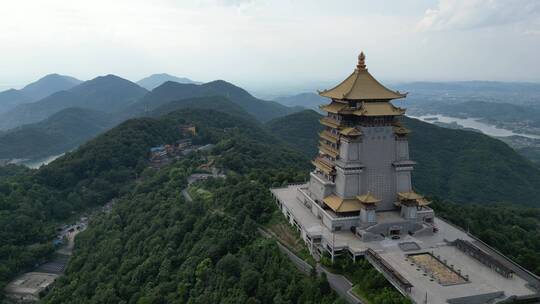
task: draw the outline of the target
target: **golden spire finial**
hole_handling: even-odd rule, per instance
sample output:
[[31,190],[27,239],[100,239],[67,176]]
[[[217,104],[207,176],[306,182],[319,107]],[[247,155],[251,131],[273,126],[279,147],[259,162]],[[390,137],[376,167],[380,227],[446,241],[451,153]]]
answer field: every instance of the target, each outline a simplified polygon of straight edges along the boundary
[[358,70],[366,70],[365,57],[365,53],[364,55],[363,50],[358,57],[357,71]]

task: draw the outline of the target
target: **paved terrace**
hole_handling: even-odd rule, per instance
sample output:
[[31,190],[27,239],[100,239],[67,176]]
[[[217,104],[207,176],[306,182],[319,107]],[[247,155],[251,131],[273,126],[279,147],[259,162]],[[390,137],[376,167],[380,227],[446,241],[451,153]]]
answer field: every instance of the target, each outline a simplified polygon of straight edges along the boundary
[[[531,288],[527,281],[519,275],[515,275],[511,278],[506,278],[448,243],[457,239],[461,239],[476,243],[475,239],[471,237],[465,232],[453,226],[439,218],[435,218],[435,224],[439,227],[439,231],[433,235],[416,237],[405,235],[399,240],[386,239],[378,242],[363,242],[349,231],[332,232],[295,197],[299,188],[306,185],[291,185],[287,187],[271,189],[272,194],[282,205],[284,214],[290,214],[289,219],[291,223],[296,225],[304,232],[315,238],[320,237],[324,248],[333,246],[335,250],[344,249],[355,255],[363,255],[369,247],[376,252],[392,267],[414,286],[409,292],[401,290],[417,303],[424,303],[427,296],[427,303],[448,303],[447,300],[455,298],[465,297],[465,301],[459,303],[485,303],[481,295],[494,297],[499,296],[496,300],[501,300],[512,295],[520,296],[534,294],[535,290]],[[461,272],[463,276],[468,276],[470,282],[448,286],[442,286],[435,280],[431,280],[430,276],[406,259],[406,255],[420,252],[430,252]],[[421,249],[403,252],[398,245],[404,242],[415,242]],[[494,255],[499,259],[505,260],[506,258],[491,251],[490,254]],[[500,291],[505,292],[502,297]]]

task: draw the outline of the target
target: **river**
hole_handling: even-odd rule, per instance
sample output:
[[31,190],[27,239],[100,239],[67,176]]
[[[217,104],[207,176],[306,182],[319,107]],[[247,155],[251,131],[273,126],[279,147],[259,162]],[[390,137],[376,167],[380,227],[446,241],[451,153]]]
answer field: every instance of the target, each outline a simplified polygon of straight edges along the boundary
[[[443,123],[455,123],[462,127],[466,128],[470,128],[478,130],[487,135],[495,137],[503,137],[518,136],[535,139],[540,139],[539,135],[530,134],[522,133],[516,133],[510,130],[498,127],[494,125],[488,124],[483,122],[478,118],[459,118],[447,116],[439,114],[433,115],[412,116],[408,115],[409,117],[421,120],[425,122],[432,123],[440,122]],[[435,121],[434,118],[438,118]]]

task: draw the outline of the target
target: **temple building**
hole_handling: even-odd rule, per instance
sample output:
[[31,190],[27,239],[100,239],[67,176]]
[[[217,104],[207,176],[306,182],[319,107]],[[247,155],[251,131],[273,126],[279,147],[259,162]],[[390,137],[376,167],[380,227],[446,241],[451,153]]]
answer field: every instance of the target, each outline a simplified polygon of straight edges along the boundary
[[410,131],[401,124],[400,117],[405,113],[405,109],[394,106],[391,100],[405,98],[406,94],[390,90],[377,81],[369,72],[365,63],[365,55],[361,52],[356,68],[352,74],[334,88],[320,92],[321,96],[329,98],[331,102],[320,107],[328,114],[319,121],[326,128],[320,133],[319,154],[313,161],[315,169],[310,175],[309,186],[298,194],[307,205],[311,204],[314,212],[323,219],[323,223],[332,230],[354,229],[358,231],[359,236],[365,236],[370,239],[378,239],[380,235],[411,233],[421,230],[432,223],[434,215],[427,200],[412,190],[411,173],[415,163],[409,159],[408,138]]
[[[316,258],[327,256],[334,262],[336,258],[366,259],[376,269],[399,291],[415,303],[477,304],[540,300],[540,278],[509,259],[471,234],[436,216],[430,206],[430,201],[414,190],[410,179],[415,163],[409,156],[408,136],[415,136],[401,122],[406,109],[395,106],[391,101],[406,98],[406,94],[386,88],[369,73],[365,61],[365,55],[361,52],[355,70],[342,82],[333,88],[319,92],[321,96],[329,98],[328,103],[320,107],[326,114],[319,122],[325,127],[319,135],[319,152],[312,162],[314,166],[308,182],[270,189],[279,209],[290,224],[298,230],[310,253]],[[344,296],[349,303],[362,302],[349,291]]]

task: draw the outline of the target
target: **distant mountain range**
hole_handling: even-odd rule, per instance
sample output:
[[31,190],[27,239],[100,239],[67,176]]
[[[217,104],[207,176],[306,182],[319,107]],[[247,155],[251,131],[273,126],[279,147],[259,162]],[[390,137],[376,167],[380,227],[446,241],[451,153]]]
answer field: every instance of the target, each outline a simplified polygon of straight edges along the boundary
[[395,87],[400,90],[412,92],[417,91],[426,91],[439,92],[443,91],[448,92],[477,92],[481,91],[486,92],[502,92],[525,93],[531,92],[540,93],[540,83],[518,82],[479,81],[465,81],[443,82],[427,82],[414,82],[398,84]]
[[98,77],[80,84],[65,91],[59,91],[49,96],[35,102],[20,105],[0,115],[0,129],[4,130],[27,124],[35,123],[47,118],[57,112],[70,107],[77,107],[112,113],[128,107],[145,94],[147,90],[132,82],[113,75],[107,75]]
[[0,134],[0,159],[10,159],[14,158],[25,159],[35,159],[42,158],[63,153],[72,149],[92,138],[98,134],[115,126],[117,122],[113,115],[89,109],[73,108],[67,108],[38,123],[30,124],[19,127]]
[[327,103],[327,98],[322,97],[315,93],[308,92],[306,93],[302,93],[294,95],[278,97],[273,100],[276,101],[284,105],[292,107],[297,106],[315,110],[316,111],[320,111],[319,106],[323,104]]
[[64,90],[68,90],[83,82],[73,77],[56,74],[49,74],[34,82],[29,84],[20,90],[12,89],[0,92],[0,113],[5,112],[19,105],[32,102],[46,97],[56,92]]
[[156,88],[166,82],[170,81],[179,83],[194,84],[202,84],[201,82],[197,82],[185,77],[178,77],[164,73],[159,74],[153,74],[140,80],[136,82],[138,85],[150,91]]
[[223,96],[239,106],[259,120],[264,122],[275,118],[289,114],[300,109],[291,108],[272,101],[268,101],[257,99],[245,90],[230,83],[222,80],[217,80],[199,85],[193,84],[184,84],[168,81],[147,94],[136,104],[129,109],[134,114],[152,110],[162,105],[172,101],[196,97],[215,96]]
[[185,107],[206,108],[210,106],[215,109],[225,108],[238,114],[262,121],[266,121],[298,111],[301,108],[290,108],[276,102],[257,99],[243,89],[222,80],[215,81],[204,84],[185,84],[167,81],[150,92],[132,82],[114,75],[107,75],[83,82],[67,90],[61,90],[37,101],[21,104],[4,113],[0,113],[0,158],[23,158],[34,159],[64,152],[72,149],[101,132],[127,119],[142,116],[155,116]]

